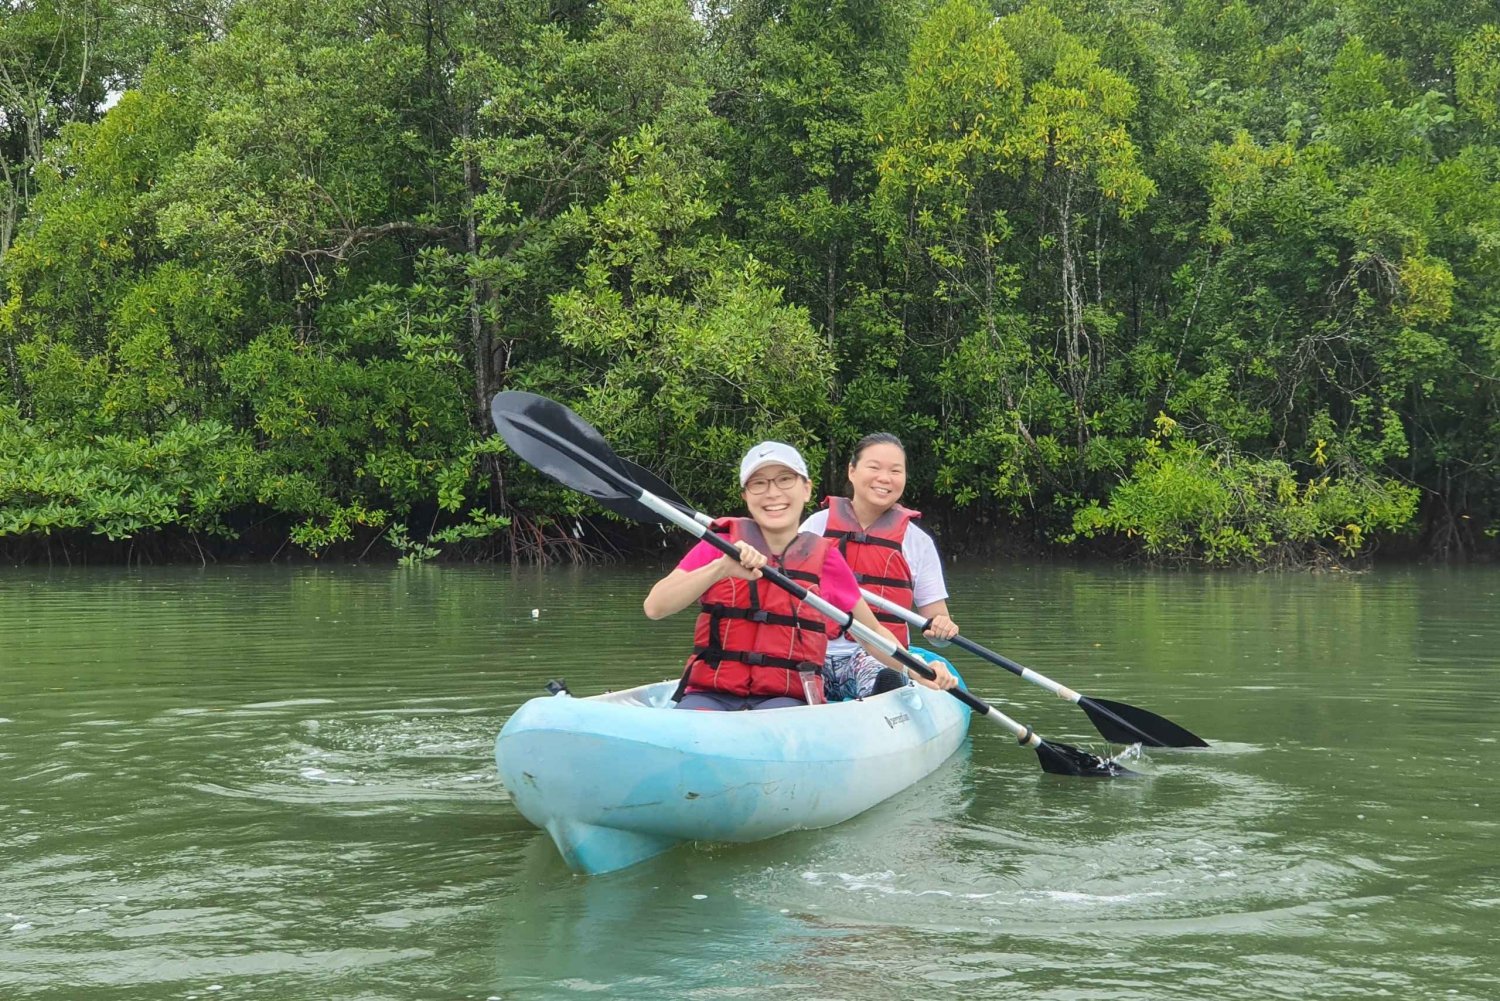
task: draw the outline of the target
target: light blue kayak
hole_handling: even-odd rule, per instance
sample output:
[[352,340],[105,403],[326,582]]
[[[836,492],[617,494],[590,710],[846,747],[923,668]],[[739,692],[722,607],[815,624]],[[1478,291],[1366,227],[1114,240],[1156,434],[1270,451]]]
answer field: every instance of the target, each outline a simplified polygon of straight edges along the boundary
[[523,817],[549,832],[568,865],[577,873],[600,874],[633,865],[687,841],[751,842],[796,830],[823,828],[854,817],[931,774],[958,749],[967,732],[971,710],[946,693],[913,686],[858,701],[750,712],[677,711],[669,700],[678,683],[667,681],[585,699],[563,694],[529,700],[509,719],[496,740],[496,758],[502,781]]

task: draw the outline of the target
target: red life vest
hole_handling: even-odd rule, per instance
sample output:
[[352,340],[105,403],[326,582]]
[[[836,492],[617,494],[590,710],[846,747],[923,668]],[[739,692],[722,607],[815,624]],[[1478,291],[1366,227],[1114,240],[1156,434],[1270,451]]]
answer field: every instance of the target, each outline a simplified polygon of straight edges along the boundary
[[[729,577],[710,586],[701,597],[701,611],[696,622],[693,652],[680,690],[711,690],[742,696],[790,696],[804,699],[801,669],[810,670],[819,694],[822,689],[822,677],[815,672],[823,665],[829,634],[838,630],[813,609],[765,579],[753,581]],[[824,560],[833,543],[812,533],[800,533],[780,556],[771,558],[771,564],[813,593],[818,593]],[[715,521],[711,528],[732,542],[746,541],[763,553],[771,554],[760,528],[748,517]]]
[[[913,607],[914,583],[912,572],[902,547],[908,524],[921,513],[896,504],[867,528],[862,528],[855,514],[852,501],[842,497],[829,497],[826,501],[828,513],[824,536],[835,541],[861,587],[904,607]],[[877,608],[872,608],[877,619],[888,628],[903,647],[909,646],[909,632],[904,620]]]

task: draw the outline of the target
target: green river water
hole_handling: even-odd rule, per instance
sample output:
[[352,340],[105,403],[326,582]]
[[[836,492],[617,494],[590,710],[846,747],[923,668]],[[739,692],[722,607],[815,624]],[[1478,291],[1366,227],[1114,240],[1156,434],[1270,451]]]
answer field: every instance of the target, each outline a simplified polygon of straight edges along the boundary
[[[1500,570],[1389,569],[1361,575],[1176,574],[1069,567],[956,567],[949,576],[964,633],[1075,688],[1158,711],[1210,739],[1210,751],[1150,751],[1141,780],[1087,781],[1049,776],[1001,729],[978,719],[963,750],[929,780],[847,824],[752,845],[688,845],[624,872],[586,879],[567,872],[550,841],[515,812],[496,777],[493,738],[511,711],[559,675],[581,695],[672,675],[687,647],[691,616],[650,624],[639,611],[654,569],[516,571],[445,567],[0,570],[0,998],[69,999],[915,998],[1142,999],[1500,998]],[[954,653],[975,691],[1048,737],[1103,750],[1084,713],[1000,671]]]

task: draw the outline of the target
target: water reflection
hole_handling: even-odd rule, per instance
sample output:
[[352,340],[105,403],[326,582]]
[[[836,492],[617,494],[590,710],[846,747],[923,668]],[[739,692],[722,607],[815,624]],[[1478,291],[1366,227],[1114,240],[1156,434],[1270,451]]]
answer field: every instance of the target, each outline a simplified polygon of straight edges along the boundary
[[921,870],[951,850],[946,832],[954,828],[969,802],[965,749],[925,781],[850,822],[822,831],[797,833],[750,845],[688,844],[633,868],[600,877],[575,877],[562,864],[546,835],[536,832],[523,853],[521,887],[504,901],[497,955],[498,987],[508,996],[561,997],[605,992],[609,997],[693,997],[723,985],[726,977],[767,990],[816,991],[820,963],[833,955],[866,948],[885,933],[867,927],[868,919],[848,914],[849,899],[825,879],[892,878],[897,870]]
[[[1073,687],[1163,712],[1214,742],[1207,752],[1147,750],[1140,780],[1082,782],[1048,775],[1000,729],[976,723],[967,750],[928,781],[848,824],[747,846],[688,845],[632,870],[592,879],[570,875],[547,839],[514,812],[494,778],[493,737],[508,713],[560,674],[582,695],[672,674],[685,652],[685,622],[646,623],[638,601],[655,570],[514,573],[464,568],[11,572],[0,580],[0,997],[169,998],[655,997],[1293,998],[1391,994],[1477,1001],[1500,996],[1492,929],[1500,904],[1492,856],[1500,778],[1497,573],[1412,570],[1348,576],[1194,575],[1025,567],[958,569],[951,580],[972,637]],[[1084,714],[994,669],[959,661],[974,689],[1051,738],[1103,751]]]

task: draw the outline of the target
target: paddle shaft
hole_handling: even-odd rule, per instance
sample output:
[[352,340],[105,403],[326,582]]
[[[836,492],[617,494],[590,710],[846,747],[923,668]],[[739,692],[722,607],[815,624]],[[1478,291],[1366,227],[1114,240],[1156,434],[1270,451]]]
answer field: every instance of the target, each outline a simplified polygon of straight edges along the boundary
[[[774,584],[810,605],[830,621],[838,624],[865,645],[874,647],[912,671],[929,680],[935,677],[935,672],[910,652],[872,630],[818,595],[814,594],[773,567],[761,567],[761,573]],[[678,526],[713,545],[727,556],[739,560],[740,552],[734,545],[676,506],[637,486],[639,502]],[[991,718],[1015,735],[1022,746],[1036,747],[1044,741],[1030,728],[1010,718],[963,688],[952,688],[947,692],[967,705],[974,711]]]
[[[1007,670],[1025,680],[1046,689],[1065,701],[1076,704],[1083,698],[1079,693],[1009,659],[961,635],[957,635],[946,641]],[[919,631],[923,631],[930,626],[931,620],[914,611],[867,590],[862,590],[862,595],[868,603],[902,619]]]
[[[929,680],[933,675],[920,661],[898,646],[886,643],[883,638],[856,621],[851,614],[843,613],[772,568],[761,569],[772,582],[787,589],[801,600],[807,600],[820,612],[849,631],[858,639],[867,639],[888,655],[910,667],[902,655],[919,662],[916,671]],[[642,495],[641,501],[648,507],[701,538],[707,538],[728,556],[738,559],[738,550],[720,536],[706,529],[712,522],[712,517],[681,502],[665,499],[636,484]],[[1035,746],[1040,740],[1031,729],[1009,718],[966,690],[954,689],[953,693],[977,712],[991,717],[1016,735],[1022,746]],[[866,590],[861,595],[869,602],[896,614],[923,630],[930,622],[914,612],[894,604]],[[1077,702],[1078,693],[1042,678],[1039,682],[1061,697]],[[993,654],[997,662],[1028,680],[1042,677]],[[955,637],[951,642],[983,658],[990,652],[962,637]],[[654,479],[654,475],[636,465],[635,469]]]
[[[1004,668],[1024,680],[1035,684],[1084,710],[1096,728],[1106,739],[1120,743],[1139,743],[1155,747],[1207,747],[1206,741],[1172,721],[1148,710],[1117,701],[1096,698],[1077,692],[959,635],[950,641],[972,654]],[[638,488],[651,491],[705,526],[712,522],[708,516],[695,510],[668,485],[648,470],[626,460],[619,460]],[[896,615],[924,632],[932,623],[916,612],[894,604],[868,590],[862,594],[870,604]],[[612,508],[629,517],[639,518],[650,511],[633,500],[627,500],[624,507],[617,503]]]
[[[1083,709],[1100,733],[1108,740],[1124,743],[1140,743],[1155,747],[1207,747],[1207,741],[1160,715],[1129,704],[1085,695],[1058,683],[962,636],[956,636],[948,641],[1022,678]],[[931,623],[915,612],[868,591],[862,591],[864,598],[871,604],[899,617],[916,628],[925,630]]]
[[[1022,679],[1038,685],[1064,700],[1076,704],[1083,698],[1079,693],[960,635],[946,641],[1006,669]],[[900,618],[920,631],[925,631],[933,621],[908,608],[865,589],[861,589],[861,595],[868,603]],[[686,517],[703,526],[711,524],[711,516],[695,510],[686,510],[683,503],[658,497],[658,501],[670,504]],[[629,464],[636,471],[654,479],[654,474],[641,467]],[[728,555],[738,555],[726,542],[726,547],[721,547]]]

